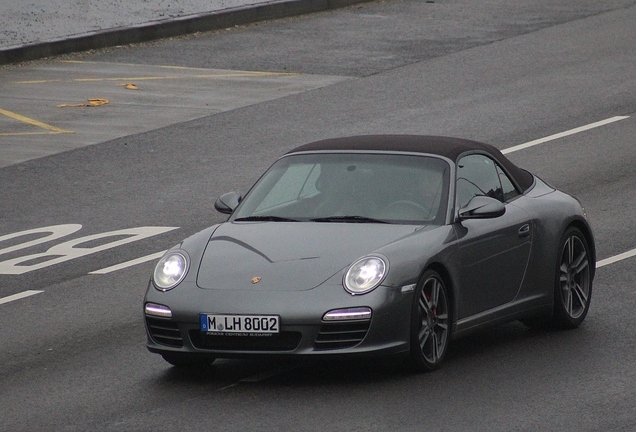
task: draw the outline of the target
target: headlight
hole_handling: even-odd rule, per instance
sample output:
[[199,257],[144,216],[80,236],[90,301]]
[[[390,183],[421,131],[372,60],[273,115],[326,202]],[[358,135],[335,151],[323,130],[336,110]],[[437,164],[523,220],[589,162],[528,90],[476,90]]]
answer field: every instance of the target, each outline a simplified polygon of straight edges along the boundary
[[166,291],[173,288],[182,281],[186,274],[188,269],[188,260],[185,254],[180,252],[169,252],[159,261],[155,268],[153,276],[153,280],[156,287],[161,290]]
[[359,259],[351,265],[344,277],[343,284],[346,290],[352,294],[364,294],[376,288],[383,281],[388,265],[384,259],[376,256],[372,256]]

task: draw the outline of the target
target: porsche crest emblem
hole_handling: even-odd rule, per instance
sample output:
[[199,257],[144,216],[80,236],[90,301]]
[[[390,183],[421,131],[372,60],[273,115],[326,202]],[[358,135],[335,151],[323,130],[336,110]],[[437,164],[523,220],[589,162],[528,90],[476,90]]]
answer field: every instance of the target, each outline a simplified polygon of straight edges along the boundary
[[262,278],[257,276],[253,277],[252,276],[251,282],[252,284],[256,284],[260,282]]

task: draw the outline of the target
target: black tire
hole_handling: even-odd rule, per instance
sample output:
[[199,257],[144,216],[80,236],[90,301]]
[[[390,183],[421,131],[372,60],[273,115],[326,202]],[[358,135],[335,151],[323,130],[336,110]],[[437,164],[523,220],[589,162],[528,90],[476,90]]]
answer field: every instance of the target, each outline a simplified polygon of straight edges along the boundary
[[594,265],[587,240],[580,230],[574,227],[569,227],[565,232],[562,237],[557,258],[554,294],[554,307],[552,323],[553,327],[561,329],[570,329],[578,327],[584,320],[589,310],[592,292],[592,266]]
[[189,368],[191,369],[196,368],[200,368],[209,366],[215,361],[214,357],[205,355],[189,353],[180,353],[176,352],[174,353],[165,353],[161,354],[161,355],[165,361],[174,366],[180,368]]
[[445,358],[451,338],[451,306],[449,294],[443,278],[436,272],[428,269],[423,275],[415,291],[411,319],[411,361],[416,370],[422,372],[432,371],[438,368]]

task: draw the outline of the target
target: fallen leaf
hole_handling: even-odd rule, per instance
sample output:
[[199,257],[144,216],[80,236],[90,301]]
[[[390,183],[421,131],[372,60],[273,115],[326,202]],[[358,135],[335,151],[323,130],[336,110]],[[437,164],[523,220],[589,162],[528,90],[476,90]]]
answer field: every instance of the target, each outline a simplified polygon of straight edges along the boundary
[[109,103],[109,99],[97,98],[91,98],[90,100],[89,98],[87,103],[69,104],[61,104],[57,106],[59,107],[91,107],[104,105]]
[[122,86],[126,88],[126,89],[133,90],[138,90],[138,88],[135,84],[131,83],[126,83],[122,84],[119,84]]

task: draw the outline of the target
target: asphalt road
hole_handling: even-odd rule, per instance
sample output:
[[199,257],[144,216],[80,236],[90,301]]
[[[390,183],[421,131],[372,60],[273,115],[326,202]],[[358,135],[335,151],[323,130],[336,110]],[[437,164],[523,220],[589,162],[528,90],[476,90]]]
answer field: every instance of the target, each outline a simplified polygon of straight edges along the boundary
[[[394,430],[634,430],[636,426],[636,377],[632,360],[636,354],[634,295],[636,203],[636,48],[636,1],[493,1],[477,6],[468,1],[395,0],[199,35],[0,68],[0,329],[0,430]],[[536,332],[514,323],[456,341],[441,371],[416,376],[394,362],[293,362],[219,361],[209,370],[182,374],[145,350],[141,300],[154,262],[129,263],[141,257],[150,257],[200,229],[224,218],[213,211],[213,199],[229,190],[245,191],[274,158],[297,144],[333,136],[375,132],[444,134],[482,140],[511,151],[508,157],[550,183],[579,197],[590,214],[597,240],[599,263],[590,313],[582,328],[566,332]],[[107,99],[105,106],[59,107],[93,98]],[[513,147],[525,143],[537,144],[521,150]],[[129,90],[120,84],[135,84],[138,90]]]

